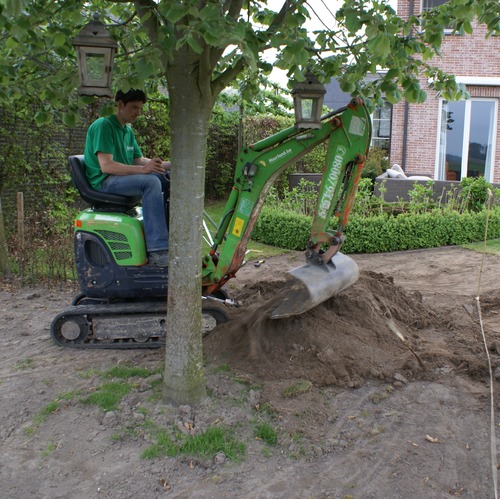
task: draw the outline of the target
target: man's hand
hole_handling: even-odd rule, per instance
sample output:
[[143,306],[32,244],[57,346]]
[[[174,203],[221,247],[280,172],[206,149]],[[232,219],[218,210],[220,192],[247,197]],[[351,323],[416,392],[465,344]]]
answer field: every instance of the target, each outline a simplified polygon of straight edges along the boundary
[[151,159],[143,157],[135,159],[133,165],[122,164],[113,160],[112,154],[107,154],[99,152],[97,155],[102,172],[109,174],[116,175],[150,174],[151,173],[164,174],[166,169],[170,168],[170,162],[161,160],[160,158],[155,158]]
[[154,158],[152,159],[151,159],[143,165],[143,172],[146,173],[157,173],[162,174],[164,173],[164,169],[162,160],[159,158]]

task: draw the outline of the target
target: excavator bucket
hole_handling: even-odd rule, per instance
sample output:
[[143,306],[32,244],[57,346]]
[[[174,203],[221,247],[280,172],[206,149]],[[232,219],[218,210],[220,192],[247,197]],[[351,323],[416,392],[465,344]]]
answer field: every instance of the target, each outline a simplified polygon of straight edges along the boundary
[[359,270],[355,260],[339,252],[327,264],[321,265],[307,264],[289,271],[290,278],[287,282],[287,288],[284,292],[284,297],[277,307],[273,310],[270,316],[273,319],[285,318],[304,313],[354,284],[359,279]]

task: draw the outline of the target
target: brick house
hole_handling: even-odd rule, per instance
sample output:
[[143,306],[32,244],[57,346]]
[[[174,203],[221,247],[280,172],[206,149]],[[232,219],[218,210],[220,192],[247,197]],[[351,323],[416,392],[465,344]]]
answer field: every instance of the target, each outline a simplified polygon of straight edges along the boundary
[[[500,129],[499,125],[500,71],[500,35],[485,39],[486,28],[475,23],[473,35],[459,35],[445,34],[441,48],[442,58],[434,58],[431,63],[456,76],[457,82],[465,84],[471,98],[466,101],[448,102],[438,97],[423,78],[420,85],[429,95],[424,104],[410,104],[403,102],[393,106],[390,130],[390,162],[400,164],[408,175],[427,175],[436,180],[459,180],[464,177],[484,176],[489,182],[500,182]],[[447,0],[398,0],[398,15],[404,18],[441,4]]]
[[[483,176],[490,182],[500,183],[500,112],[499,108],[500,90],[500,35],[485,39],[486,28],[475,23],[473,35],[453,35],[449,33],[444,36],[441,50],[442,58],[435,57],[430,63],[457,77],[457,82],[465,84],[471,98],[466,101],[448,102],[437,96],[435,91],[430,89],[425,78],[421,78],[421,86],[428,94],[426,102],[421,104],[410,104],[404,101],[378,110],[373,115],[373,137],[372,146],[381,146],[388,150],[391,165],[397,163],[402,167],[407,175],[421,175],[430,177],[437,181],[460,180],[464,177]],[[398,0],[397,11],[399,16],[406,19],[412,14],[417,15],[423,10],[442,4],[447,0]],[[341,92],[336,81],[328,86],[324,103],[333,109],[349,100],[349,96]]]

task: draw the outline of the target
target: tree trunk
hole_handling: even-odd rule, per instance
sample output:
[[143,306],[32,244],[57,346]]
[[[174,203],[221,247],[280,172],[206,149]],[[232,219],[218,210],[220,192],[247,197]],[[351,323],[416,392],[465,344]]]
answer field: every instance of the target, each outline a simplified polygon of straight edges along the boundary
[[171,177],[168,290],[166,329],[166,347],[164,385],[164,401],[176,404],[196,404],[206,395],[202,343],[201,288],[202,228],[204,201],[205,157],[209,118],[213,104],[210,98],[203,97],[192,70],[186,61],[188,57],[178,57],[182,62],[168,73],[170,101],[172,159]]
[[2,211],[1,196],[0,199],[0,275],[8,274],[9,270],[8,258],[7,243],[4,226],[3,209]]

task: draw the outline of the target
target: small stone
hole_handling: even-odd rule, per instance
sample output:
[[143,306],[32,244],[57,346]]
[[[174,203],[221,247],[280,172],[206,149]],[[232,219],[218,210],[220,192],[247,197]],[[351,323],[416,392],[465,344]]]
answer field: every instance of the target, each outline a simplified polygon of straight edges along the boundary
[[248,399],[250,404],[253,406],[257,405],[259,402],[261,394],[260,391],[250,390],[248,394]]
[[324,453],[322,448],[320,446],[314,445],[311,448],[314,454],[319,457],[323,456]]
[[178,407],[178,411],[179,415],[188,416],[192,415],[191,414],[191,407],[188,405],[182,405]]

